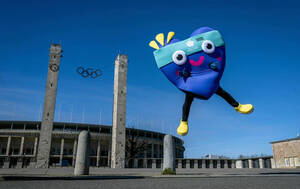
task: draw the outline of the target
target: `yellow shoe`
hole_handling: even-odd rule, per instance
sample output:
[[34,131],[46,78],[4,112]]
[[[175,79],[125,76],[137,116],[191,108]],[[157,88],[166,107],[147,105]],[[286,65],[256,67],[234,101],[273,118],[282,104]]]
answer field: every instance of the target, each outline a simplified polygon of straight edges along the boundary
[[186,121],[181,121],[179,127],[177,129],[177,133],[182,136],[185,136],[188,132],[188,122]]
[[248,104],[242,105],[244,104],[239,104],[239,106],[234,108],[236,109],[235,110],[238,112],[245,114],[249,114],[253,112],[254,108],[252,104]]

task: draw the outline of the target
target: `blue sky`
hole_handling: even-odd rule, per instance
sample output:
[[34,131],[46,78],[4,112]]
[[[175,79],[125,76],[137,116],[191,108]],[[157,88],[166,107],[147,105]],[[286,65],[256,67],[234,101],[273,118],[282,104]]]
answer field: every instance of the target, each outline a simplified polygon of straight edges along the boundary
[[[43,102],[48,62],[48,50],[51,42],[61,43],[64,51],[59,76],[55,120],[76,122],[112,124],[113,78],[114,61],[119,51],[129,56],[128,75],[127,124],[137,128],[153,130],[176,135],[176,129],[180,120],[184,94],[172,85],[156,66],[153,55],[153,49],[148,46],[149,41],[153,40],[157,33],[174,31],[177,39],[185,39],[198,27],[207,26],[217,29],[222,33],[226,43],[226,68],[220,85],[242,103],[252,103],[256,110],[250,115],[240,115],[222,99],[215,95],[207,101],[195,100],[192,106],[189,122],[190,132],[187,136],[181,137],[185,143],[187,157],[200,157],[206,154],[215,154],[236,157],[240,154],[248,155],[257,154],[272,154],[271,141],[295,137],[300,133],[300,102],[299,98],[300,88],[299,64],[300,24],[300,4],[296,1],[235,1],[231,0],[191,1],[69,1],[57,1],[1,1],[0,6],[1,29],[0,34],[0,53],[1,57],[0,82],[0,120],[40,120],[41,109]],[[105,74],[99,79],[84,79],[75,72],[78,66],[101,68]]]

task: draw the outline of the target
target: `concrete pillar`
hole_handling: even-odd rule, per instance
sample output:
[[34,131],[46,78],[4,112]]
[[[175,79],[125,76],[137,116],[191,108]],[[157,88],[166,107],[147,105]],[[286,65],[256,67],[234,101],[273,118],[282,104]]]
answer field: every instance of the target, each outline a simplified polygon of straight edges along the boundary
[[76,159],[75,167],[74,171],[74,175],[88,175],[89,173],[89,157],[90,139],[90,133],[87,131],[81,131],[79,135],[78,142],[77,152]]
[[33,154],[36,158],[37,153],[38,141],[38,137],[35,137],[34,148]]
[[178,159],[178,168],[181,169],[182,169],[182,159]]
[[217,168],[220,169],[221,167],[221,163],[219,159],[217,161]]
[[186,169],[190,169],[190,160],[188,159],[186,159]]
[[208,160],[210,161],[210,167],[209,165],[210,169],[213,169],[213,160],[212,159]]
[[9,157],[5,157],[3,168],[7,168],[5,169],[9,168],[10,160],[10,158]]
[[228,160],[224,160],[224,168],[228,168]]
[[97,144],[97,153],[96,166],[99,167],[100,167],[100,163],[101,149],[101,140],[99,136]]
[[7,146],[6,151],[6,156],[9,156],[10,154],[11,138],[11,136],[8,136]]
[[264,160],[261,158],[259,158],[259,168],[264,168]]
[[60,166],[62,166],[63,157],[64,147],[64,138],[62,138],[61,141],[60,154]]
[[249,168],[252,169],[253,167],[253,161],[254,160],[250,159],[248,161]]
[[163,157],[163,170],[169,168],[174,171],[175,171],[175,154],[174,143],[172,135],[166,135],[164,136]]
[[274,158],[271,158],[271,168],[276,168],[276,166]]
[[23,155],[24,153],[24,141],[25,137],[21,137],[20,150],[20,151],[19,155]]
[[125,168],[125,139],[126,131],[125,133],[126,113],[126,105],[127,83],[127,72],[128,56],[119,54],[115,62],[114,85],[114,95],[113,116],[112,139],[112,147],[111,168]]
[[156,160],[154,159],[152,159],[152,169],[155,169],[156,167]]
[[[243,164],[242,161],[243,160],[236,160],[235,164],[234,164],[236,168],[243,168],[243,165],[241,164]],[[232,168],[233,168],[233,167],[232,166]]]
[[49,168],[49,161],[51,144],[53,125],[55,107],[56,99],[57,86],[58,80],[59,67],[62,49],[61,51],[61,45],[57,44],[51,44],[49,58],[49,62],[47,78],[45,96],[44,101],[42,121],[40,132],[39,149],[38,147],[37,162],[36,167],[41,168]]
[[76,167],[75,166],[76,159],[77,145],[77,139],[75,139],[73,145],[73,149],[72,162],[72,166]]
[[194,162],[194,169],[198,169],[198,159],[195,159]]
[[19,157],[17,161],[16,169],[17,168],[22,168],[23,166],[23,158],[21,157]]

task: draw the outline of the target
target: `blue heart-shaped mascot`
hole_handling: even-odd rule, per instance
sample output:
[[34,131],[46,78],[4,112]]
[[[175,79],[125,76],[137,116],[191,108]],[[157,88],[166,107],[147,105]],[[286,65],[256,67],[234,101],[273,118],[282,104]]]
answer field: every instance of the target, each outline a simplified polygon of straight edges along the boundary
[[158,67],[164,74],[175,86],[186,94],[185,102],[183,106],[182,117],[180,124],[177,130],[178,134],[183,136],[188,133],[188,117],[191,105],[194,98],[207,100],[215,93],[223,98],[240,113],[248,114],[252,112],[254,108],[251,104],[247,104],[243,105],[238,103],[232,96],[220,87],[220,80],[224,71],[226,59],[225,52],[225,44],[221,35],[218,31],[208,27],[202,27],[195,30],[190,37],[184,40],[173,39],[175,32],[169,32],[167,38],[165,39],[162,33],[155,36],[158,44],[153,40],[148,44],[155,49],[154,56]]

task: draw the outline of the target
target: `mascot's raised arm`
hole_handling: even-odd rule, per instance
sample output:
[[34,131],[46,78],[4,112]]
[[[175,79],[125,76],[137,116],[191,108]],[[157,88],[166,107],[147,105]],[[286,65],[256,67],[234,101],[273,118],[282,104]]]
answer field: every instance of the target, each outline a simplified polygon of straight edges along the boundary
[[220,80],[224,71],[226,59],[225,52],[225,44],[221,35],[218,31],[208,27],[201,27],[194,31],[188,39],[184,40],[173,39],[175,32],[169,32],[165,40],[163,33],[157,34],[155,39],[159,42],[153,41],[149,42],[149,46],[155,49],[154,56],[158,67],[164,74],[175,86],[186,94],[185,101],[182,110],[182,118],[179,126],[177,129],[177,133],[183,136],[188,133],[188,118],[191,105],[194,98],[208,100],[214,93],[220,96],[224,99],[238,112],[245,114],[251,113],[254,110],[253,105],[249,104],[244,105],[237,102],[231,95],[221,88],[220,84]]

